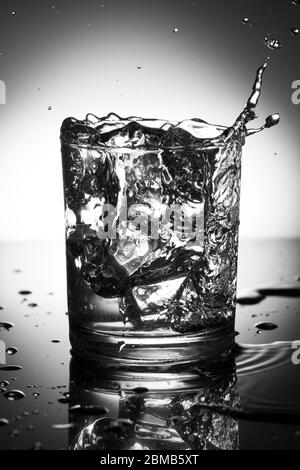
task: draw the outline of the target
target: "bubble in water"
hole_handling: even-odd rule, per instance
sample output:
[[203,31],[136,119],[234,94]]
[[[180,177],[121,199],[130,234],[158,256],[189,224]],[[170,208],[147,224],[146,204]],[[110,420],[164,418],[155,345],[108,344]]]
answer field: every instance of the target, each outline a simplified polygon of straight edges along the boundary
[[60,340],[56,339],[50,341],[53,343],[60,343]]
[[48,106],[48,110],[51,110],[53,108],[50,106]]
[[26,428],[28,431],[33,431],[34,430],[34,426],[30,424],[31,425],[27,425]]
[[70,402],[70,397],[63,397],[57,400],[59,401],[57,402],[65,404]]
[[249,22],[249,18],[248,17],[244,17],[242,20],[243,25],[244,24],[248,24]]
[[21,269],[17,268],[15,270],[14,268],[14,273],[21,273],[22,272]]
[[282,47],[282,43],[277,39],[273,39],[268,37],[265,37],[264,40],[265,45],[270,49],[273,50],[277,50],[281,48]]
[[17,437],[20,433],[21,432],[17,429],[13,429],[10,433],[10,436],[13,438]]
[[15,326],[14,325],[14,324],[10,322],[0,322],[0,332],[3,328],[4,329],[8,331]]
[[126,398],[126,393],[121,389],[123,388],[119,387],[118,392],[118,394],[122,399]]
[[137,69],[140,70],[142,69],[141,65],[137,65]]
[[257,330],[256,332],[257,334],[261,334],[261,330]]
[[291,0],[291,4],[295,6],[297,6],[300,2],[300,0]]
[[37,307],[39,305],[35,303],[30,303],[29,302],[28,307],[33,308]]
[[6,392],[2,395],[6,398],[11,401],[14,401],[19,400],[25,397],[25,393],[19,390],[11,390]]
[[11,14],[13,16],[17,15],[16,14],[16,11],[12,11]]
[[33,397],[37,398],[38,397],[41,395],[37,392],[34,392],[33,395]]
[[273,330],[279,327],[275,324],[270,322],[261,322],[263,323],[258,323],[254,325],[254,326],[260,330],[264,330],[266,331]]
[[32,294],[32,292],[28,290],[23,290],[19,291],[19,294],[23,296],[26,296]]
[[178,33],[179,31],[179,29],[178,28],[174,28],[173,31],[174,33]]
[[119,352],[120,352],[125,348],[126,344],[126,342],[124,341],[120,341],[120,343],[119,341],[117,345],[118,351]]
[[299,34],[299,28],[292,28],[291,31],[292,35],[295,36]]
[[9,382],[6,380],[2,380],[4,381],[0,382],[0,387],[5,387],[9,385]]
[[11,355],[13,355],[17,353],[18,351],[18,349],[14,347],[10,347],[6,349],[6,354]]
[[8,425],[9,424],[9,420],[8,420],[5,418],[0,418],[0,426]]

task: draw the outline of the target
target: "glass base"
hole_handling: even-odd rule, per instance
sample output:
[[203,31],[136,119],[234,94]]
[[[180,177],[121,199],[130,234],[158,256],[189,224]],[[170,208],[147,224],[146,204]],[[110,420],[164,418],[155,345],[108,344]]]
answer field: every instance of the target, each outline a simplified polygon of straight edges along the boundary
[[76,357],[95,362],[104,367],[121,369],[142,368],[148,369],[159,368],[182,368],[187,364],[209,364],[218,362],[229,356],[234,347],[234,334],[233,321],[224,326],[213,328],[194,334],[170,336],[151,336],[150,332],[147,336],[119,335],[88,330],[70,321],[70,339],[72,347],[72,354]]

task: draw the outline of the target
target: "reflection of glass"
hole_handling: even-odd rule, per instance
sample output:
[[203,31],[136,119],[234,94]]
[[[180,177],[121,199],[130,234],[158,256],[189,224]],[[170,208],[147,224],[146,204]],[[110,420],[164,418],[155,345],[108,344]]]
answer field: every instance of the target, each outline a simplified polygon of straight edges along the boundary
[[99,354],[117,358],[121,363],[178,362],[185,360],[198,360],[200,344],[207,357],[214,357],[230,350],[233,345],[240,187],[240,159],[246,131],[225,133],[223,128],[210,125],[198,119],[180,122],[124,118],[111,114],[102,119],[89,114],[83,122],[70,117],[64,121],[61,132],[66,210],[66,230],[70,331],[73,353],[93,359]]
[[90,370],[87,364],[81,363],[76,359],[72,359],[71,364],[70,388],[71,396],[69,419],[74,425],[69,434],[69,449],[74,450],[109,450],[116,449],[147,450],[174,450],[239,449],[238,421],[227,414],[219,414],[206,407],[212,404],[227,407],[238,406],[239,400],[236,384],[235,368],[233,363],[222,365],[222,370],[198,371],[194,369],[178,374],[143,374],[137,375],[122,373],[122,375],[109,376]]

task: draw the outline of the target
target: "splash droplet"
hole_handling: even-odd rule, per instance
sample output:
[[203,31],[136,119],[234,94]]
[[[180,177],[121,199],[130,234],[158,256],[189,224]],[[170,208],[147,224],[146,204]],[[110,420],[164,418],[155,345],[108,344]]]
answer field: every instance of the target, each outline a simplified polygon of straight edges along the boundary
[[2,380],[4,381],[0,382],[0,387],[5,387],[9,385],[9,382],[6,380]]
[[13,16],[17,15],[16,14],[16,11],[12,11],[11,14]]
[[249,18],[248,17],[244,17],[242,20],[243,25],[244,24],[248,24],[249,22]]
[[10,347],[6,349],[6,354],[11,355],[13,355],[17,353],[18,351],[18,349],[14,347]]
[[33,395],[33,397],[37,398],[38,397],[41,395],[37,392],[34,392]]
[[11,390],[6,392],[2,395],[6,398],[11,401],[14,401],[19,400],[25,397],[25,393],[19,390]]
[[277,113],[270,115],[266,118],[265,123],[265,127],[268,128],[272,127],[276,125],[280,122],[280,115]]
[[174,33],[178,33],[179,31],[179,29],[178,28],[174,28],[173,31]]
[[299,33],[299,28],[293,28],[292,27],[291,32],[293,36],[297,36]]

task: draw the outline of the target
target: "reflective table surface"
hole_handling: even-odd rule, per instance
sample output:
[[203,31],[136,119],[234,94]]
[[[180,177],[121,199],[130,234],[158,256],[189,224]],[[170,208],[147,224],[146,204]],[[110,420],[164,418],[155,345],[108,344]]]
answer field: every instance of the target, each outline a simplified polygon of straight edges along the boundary
[[[33,449],[37,450],[60,449],[136,449],[169,450],[242,449],[300,449],[300,255],[300,240],[260,240],[254,241],[242,241],[240,245],[238,289],[241,293],[236,316],[236,348],[231,359],[215,367],[193,367],[177,374],[165,372],[154,374],[135,375],[124,373],[120,375],[105,373],[98,367],[71,359],[68,335],[64,245],[60,243],[1,243],[0,248],[0,449]],[[262,287],[266,295],[258,300],[253,293],[243,289]],[[273,283],[279,288],[269,291],[266,286]]]

